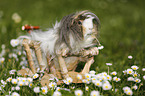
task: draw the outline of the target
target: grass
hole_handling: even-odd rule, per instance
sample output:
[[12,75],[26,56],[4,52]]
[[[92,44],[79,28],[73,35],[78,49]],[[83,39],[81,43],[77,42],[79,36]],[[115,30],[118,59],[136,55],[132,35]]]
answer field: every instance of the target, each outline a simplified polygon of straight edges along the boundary
[[[122,71],[128,69],[133,65],[137,65],[139,67],[138,72],[141,78],[145,74],[142,70],[142,68],[145,68],[145,44],[144,40],[145,34],[144,25],[145,27],[145,21],[144,17],[145,13],[143,0],[86,0],[57,0],[12,0],[14,1],[6,0],[0,0],[0,38],[0,45],[5,44],[6,46],[7,52],[5,56],[5,62],[0,65],[0,71],[1,69],[0,78],[2,80],[6,80],[10,76],[9,71],[13,69],[19,70],[21,67],[19,64],[22,56],[18,56],[19,60],[15,62],[15,58],[9,58],[8,54],[11,53],[14,48],[10,45],[10,40],[16,38],[21,35],[26,34],[25,32],[21,30],[21,26],[26,24],[35,25],[41,26],[42,29],[52,27],[56,20],[60,21],[62,17],[71,13],[82,10],[89,10],[95,13],[99,18],[101,22],[100,33],[99,40],[104,47],[105,48],[99,52],[101,53],[97,56],[95,56],[95,62],[90,69],[97,71],[98,73],[103,72],[107,72],[108,68],[106,65],[107,62],[114,64],[110,67],[110,71],[117,71],[117,75],[122,79],[128,78],[122,74]],[[14,13],[18,13],[22,19],[20,23],[16,23],[12,20],[12,16]],[[22,96],[27,95],[31,93],[31,95],[35,94],[31,88],[28,90],[25,88],[20,90]],[[144,90],[145,86],[141,86],[141,88],[138,93],[134,94],[140,96],[145,94]],[[118,87],[121,86],[120,90],[124,86],[129,84],[125,81],[118,82],[120,83],[116,83]],[[105,91],[103,92],[106,96],[112,92]],[[66,92],[62,92],[62,94],[66,94],[71,96],[72,93]],[[6,88],[7,93],[10,90],[9,86],[13,86],[10,84]],[[130,61],[127,57],[130,55],[134,56]],[[141,79],[144,85],[145,84],[145,80]]]

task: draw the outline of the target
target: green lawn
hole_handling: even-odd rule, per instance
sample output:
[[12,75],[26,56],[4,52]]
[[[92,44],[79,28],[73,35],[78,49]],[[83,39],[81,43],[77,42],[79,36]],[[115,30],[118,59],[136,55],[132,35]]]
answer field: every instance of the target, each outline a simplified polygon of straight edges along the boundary
[[[96,14],[99,18],[101,23],[99,41],[105,48],[99,52],[101,53],[97,56],[95,56],[95,62],[90,69],[97,71],[98,73],[103,72],[107,72],[108,68],[105,63],[112,63],[112,65],[109,72],[116,71],[118,76],[120,77],[122,81],[115,83],[118,87],[120,84],[122,90],[122,87],[131,84],[122,79],[128,78],[123,75],[122,71],[128,69],[133,65],[137,65],[139,67],[138,72],[142,81],[142,83],[145,84],[145,80],[143,80],[142,76],[145,75],[145,71],[144,73],[141,68],[145,68],[145,44],[144,40],[145,36],[145,28],[144,30],[145,24],[145,4],[143,0],[0,0],[0,46],[5,43],[7,53],[5,56],[5,62],[2,64],[0,64],[0,80],[6,80],[10,76],[9,71],[13,69],[19,70],[22,67],[18,64],[21,62],[12,61],[8,61],[9,58],[8,55],[14,48],[10,44],[10,40],[16,38],[21,35],[26,34],[26,32],[21,30],[22,25],[28,24],[31,25],[37,25],[44,29],[51,27],[56,21],[60,21],[62,17],[71,13],[78,11],[84,10],[88,10]],[[29,91],[26,90],[27,88],[20,90],[19,94],[25,96],[29,94],[33,96],[35,94],[31,88],[28,89]],[[134,91],[134,96],[141,96],[145,95],[145,86],[142,85],[139,91]],[[15,23],[11,16],[16,12],[21,18],[21,22]],[[70,95],[75,96],[71,93],[62,91],[62,94],[68,94],[61,96],[66,96]],[[11,83],[6,87],[6,91],[10,91]],[[112,93],[109,91],[105,91],[104,94],[110,96],[108,95]],[[129,54],[133,56],[133,59],[129,60],[128,58]],[[0,94],[4,95],[0,90]],[[120,96],[120,92],[116,95]]]

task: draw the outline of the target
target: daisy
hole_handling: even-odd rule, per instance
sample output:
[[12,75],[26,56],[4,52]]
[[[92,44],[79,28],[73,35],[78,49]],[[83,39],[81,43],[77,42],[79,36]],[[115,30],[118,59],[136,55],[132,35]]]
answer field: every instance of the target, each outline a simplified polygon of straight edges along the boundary
[[77,79],[80,80],[82,79],[82,75],[78,74],[77,75]]
[[96,72],[93,70],[89,72],[91,75],[95,75]]
[[88,91],[89,89],[88,85],[87,87],[86,85],[85,90]]
[[33,80],[33,79],[29,77],[28,76],[27,81],[32,82]]
[[97,79],[94,83],[96,86],[101,87],[102,86],[102,82],[101,82],[98,80]]
[[134,80],[134,82],[139,83],[141,82],[141,80],[137,78],[137,79]]
[[17,79],[12,79],[11,83],[12,81],[12,84],[17,84]]
[[82,96],[83,94],[82,90],[75,90],[75,96]]
[[23,86],[24,84],[24,82],[23,81],[19,81],[18,84],[19,86]]
[[40,87],[34,87],[34,89],[33,89],[35,93],[39,93],[40,91]]
[[133,77],[129,77],[128,76],[127,81],[134,81],[134,78]]
[[41,87],[42,92],[43,94],[47,94],[48,90],[46,89],[49,89],[45,86],[46,87]]
[[10,44],[13,46],[11,47],[15,47],[19,45],[19,40],[17,39],[12,39],[10,42]]
[[5,81],[10,82],[12,79],[12,77],[10,77]]
[[130,89],[131,91],[130,87],[126,86],[127,87],[123,87],[124,94],[125,93],[127,93]]
[[145,68],[142,68],[142,71],[145,71]]
[[117,72],[115,71],[114,70],[111,74],[115,76],[116,74],[117,76]]
[[85,78],[91,78],[91,75],[87,73],[85,74]]
[[128,59],[132,59],[133,58],[130,54],[128,57]]
[[11,96],[20,96],[17,92],[13,92]]
[[53,94],[53,96],[61,96],[61,93],[59,91],[55,91]]
[[58,85],[54,82],[50,82],[49,84],[49,88],[54,88]]
[[127,69],[127,74],[133,74],[134,73],[132,69]]
[[107,77],[107,80],[111,81],[112,79],[113,78],[109,75],[105,76]]
[[104,76],[107,76],[107,73],[105,72],[100,73]]
[[132,90],[129,90],[125,93],[128,95],[133,95],[133,94]]
[[70,77],[66,78],[66,79],[69,84],[72,83],[73,79]]
[[131,87],[135,90],[139,89],[138,88],[138,87],[139,86],[135,85]]
[[18,86],[15,87],[16,90],[20,90],[20,87]]
[[143,77],[144,81],[145,79],[145,74]]
[[37,73],[33,75],[33,79],[37,79],[39,76]]
[[130,67],[134,70],[137,70],[139,67],[135,65],[134,65]]
[[90,96],[100,96],[100,92],[98,91],[94,91],[96,90],[92,91],[91,90]]
[[107,66],[111,66],[113,64],[111,63],[106,63]]
[[103,90],[110,90],[112,87],[110,83],[104,83],[102,86]]
[[121,79],[117,77],[113,77],[113,81],[116,81],[117,82],[121,80]]

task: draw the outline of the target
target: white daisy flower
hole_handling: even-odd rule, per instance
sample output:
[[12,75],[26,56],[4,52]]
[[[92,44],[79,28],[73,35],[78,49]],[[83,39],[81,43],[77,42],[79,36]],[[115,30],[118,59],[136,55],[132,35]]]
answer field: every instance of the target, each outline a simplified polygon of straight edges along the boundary
[[5,59],[6,58],[2,57],[0,59],[0,64],[4,63]]
[[96,72],[93,70],[92,69],[89,73],[92,75],[95,75]]
[[104,76],[107,76],[107,73],[105,72],[100,73]]
[[21,81],[24,82],[28,79],[25,78],[21,78]]
[[62,96],[60,92],[59,91],[55,91],[53,94],[53,96]]
[[133,58],[130,54],[128,57],[128,59],[132,59]]
[[19,45],[19,40],[17,39],[12,39],[10,42],[10,44],[13,46],[11,47],[15,47]]
[[49,88],[54,88],[58,85],[54,82],[50,82],[49,84]]
[[73,79],[70,77],[66,78],[66,79],[69,84],[73,82]]
[[98,80],[97,79],[94,83],[96,86],[101,87],[102,86],[102,82],[101,82]]
[[34,89],[33,89],[35,93],[39,93],[40,91],[40,87],[34,87]]
[[5,81],[10,82],[11,82],[12,78],[13,77],[10,77]]
[[113,64],[111,63],[106,63],[107,66],[111,66]]
[[125,70],[123,72],[125,76],[127,74],[127,70]]
[[128,95],[133,95],[133,91],[131,90],[130,90],[125,93]]
[[12,84],[17,84],[17,79],[12,79],[11,83],[12,81]]
[[133,74],[134,73],[132,69],[127,69],[127,74]]
[[117,76],[117,72],[115,71],[111,72],[111,74],[115,76],[116,74]]
[[39,73],[38,75],[37,73],[33,75],[33,79],[37,79],[39,77]]
[[130,89],[131,91],[130,87],[126,86],[127,87],[123,87],[124,93],[127,93]]
[[61,89],[62,88],[58,87],[57,86],[56,91],[60,91]]
[[78,74],[77,75],[77,79],[80,80],[82,79],[82,75]]
[[86,85],[85,90],[88,91],[89,89],[88,85],[87,87]]
[[27,81],[32,82],[33,80],[33,79],[29,77],[28,76]]
[[103,90],[110,90],[112,87],[110,83],[104,83],[102,86]]
[[87,73],[85,74],[85,78],[91,78],[91,75]]
[[45,86],[46,87],[41,87],[42,92],[43,94],[47,94],[48,90],[46,89],[49,89]]
[[128,76],[127,81],[134,81],[134,78],[133,77],[129,77]]
[[91,90],[90,96],[100,96],[100,92],[98,91],[94,91],[96,90],[92,91]]
[[145,79],[145,74],[143,77],[144,81]]
[[82,90],[75,90],[75,96],[82,96],[83,94]]
[[11,96],[20,96],[17,92],[13,92]]
[[139,86],[135,85],[131,87],[135,90],[139,89],[138,88],[138,87]]
[[134,65],[130,67],[134,70],[137,70],[139,67],[135,65]]
[[100,79],[104,81],[108,80],[107,79],[107,77],[106,76],[102,76]]
[[142,71],[145,71],[145,68],[142,68]]
[[121,80],[121,79],[117,77],[113,77],[113,81],[116,81],[117,82]]
[[18,84],[19,86],[23,86],[24,84],[24,82],[23,81],[19,81]]
[[107,77],[107,80],[111,81],[112,79],[113,78],[109,75],[105,76]]
[[137,78],[137,79],[134,80],[134,82],[139,83],[141,82],[141,80]]
[[15,87],[16,90],[20,90],[20,87],[18,86]]

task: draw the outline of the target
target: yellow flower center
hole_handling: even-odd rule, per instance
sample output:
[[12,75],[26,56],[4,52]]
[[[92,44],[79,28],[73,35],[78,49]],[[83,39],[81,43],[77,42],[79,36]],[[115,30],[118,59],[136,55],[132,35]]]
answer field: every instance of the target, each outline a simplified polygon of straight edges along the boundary
[[132,71],[129,71],[129,73],[132,73]]
[[128,92],[129,96],[131,93],[132,92]]
[[127,91],[128,91],[128,89],[124,90]]
[[29,85],[32,86],[32,83]]
[[25,82],[25,80],[21,80],[24,82]]
[[96,85],[100,85],[98,82]]
[[108,86],[105,86],[105,88],[108,88]]
[[115,73],[112,74],[115,75]]
[[134,77],[137,77],[137,74],[134,74]]
[[136,70],[135,66],[133,69]]
[[43,88],[42,92],[45,93],[45,90]]
[[106,78],[109,79],[109,77]]
[[116,78],[116,81],[118,81],[118,78]]
[[89,75],[85,76],[88,78],[89,78]]
[[24,84],[19,84],[21,86]]
[[82,94],[79,93],[76,95],[80,96]]
[[18,82],[15,81],[12,83],[16,84]]

